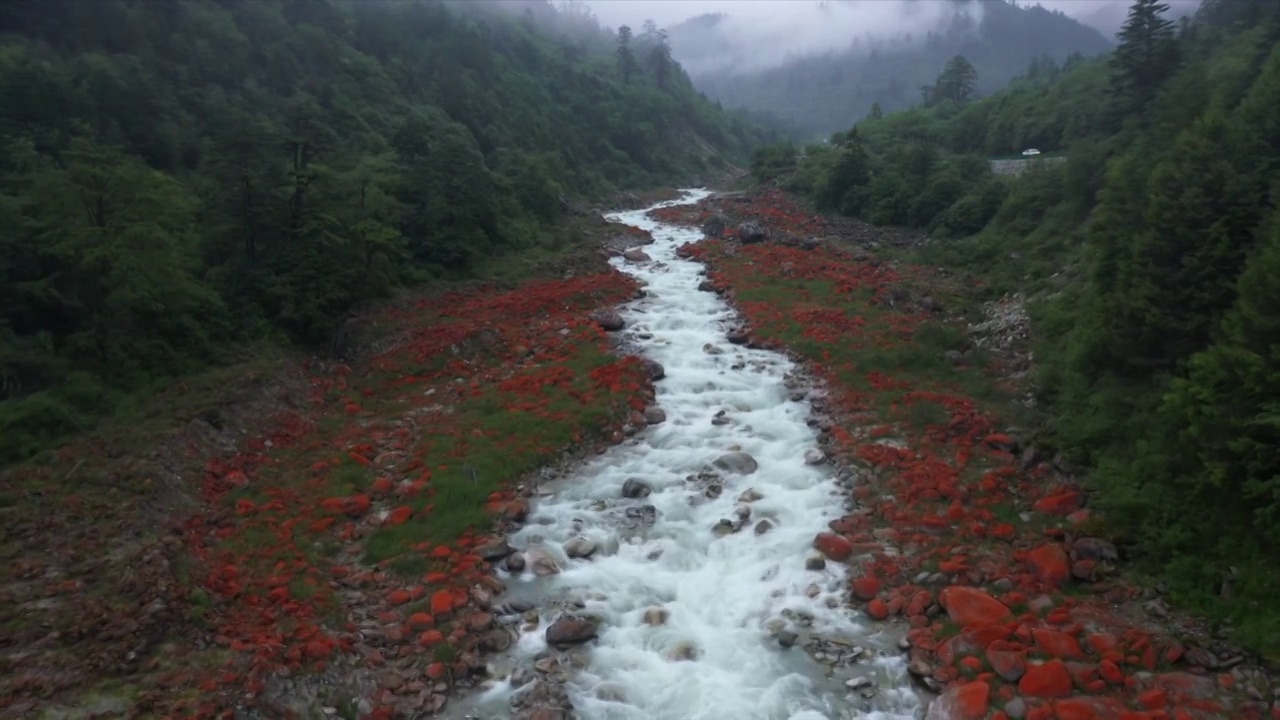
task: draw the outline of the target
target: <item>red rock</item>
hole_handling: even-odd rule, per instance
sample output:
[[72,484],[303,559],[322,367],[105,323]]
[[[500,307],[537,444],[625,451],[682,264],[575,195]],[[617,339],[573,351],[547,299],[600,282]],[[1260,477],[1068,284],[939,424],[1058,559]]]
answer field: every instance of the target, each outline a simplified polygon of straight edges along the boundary
[[952,621],[964,626],[987,624],[999,624],[1013,615],[1009,608],[981,589],[963,586],[948,586],[939,595],[939,602],[946,610]]
[[397,589],[390,592],[387,597],[388,602],[393,605],[401,605],[409,602],[412,598],[409,592],[402,589]]
[[1078,580],[1090,582],[1094,580],[1097,568],[1097,562],[1093,560],[1079,560],[1071,564],[1071,575]]
[[1058,700],[1053,703],[1053,708],[1057,720],[1112,720],[1118,717],[1127,709],[1116,701],[1109,698],[1082,697]]
[[1102,678],[1107,682],[1116,685],[1123,685],[1125,681],[1125,677],[1123,672],[1117,664],[1108,660],[1103,660],[1099,666],[1099,672]]
[[1043,498],[1032,505],[1035,511],[1051,515],[1066,516],[1079,509],[1083,502],[1083,497],[1078,491],[1070,490],[1065,490]]
[[879,580],[873,577],[862,577],[853,581],[852,586],[852,593],[855,598],[861,601],[870,601],[878,595],[881,589],[881,584]]
[[1113,636],[1104,633],[1090,634],[1086,639],[1086,643],[1096,652],[1100,654],[1105,654],[1114,650],[1117,646],[1117,641]]
[[448,615],[454,608],[454,597],[452,592],[448,590],[439,590],[432,594],[430,602],[432,614],[439,616]]
[[883,621],[889,617],[889,610],[887,605],[879,598],[875,598],[868,603],[866,607],[867,614],[874,620]]
[[1027,565],[1034,576],[1042,582],[1055,587],[1059,587],[1067,582],[1071,576],[1071,568],[1068,556],[1064,549],[1058,544],[1054,543],[1040,546],[1030,551],[1027,555]]
[[433,629],[423,632],[419,637],[419,644],[425,647],[431,647],[444,641],[444,634],[438,630]]
[[1022,694],[1031,697],[1052,698],[1065,697],[1071,694],[1073,686],[1071,677],[1065,665],[1061,660],[1055,659],[1039,664],[1029,665],[1025,674],[1019,682],[1019,689]]
[[383,522],[384,525],[393,526],[402,524],[410,519],[413,514],[413,508],[406,506],[399,506],[391,511]]
[[1016,682],[1023,677],[1026,671],[1025,654],[1019,651],[999,650],[987,650],[987,659],[993,670],[1002,678],[1008,682]]
[[394,489],[394,484],[389,478],[383,477],[376,477],[369,488],[372,495],[383,496],[391,493]]
[[852,543],[843,537],[832,533],[819,533],[815,538],[813,546],[829,559],[838,562],[848,559],[852,554],[853,550]]
[[424,613],[415,613],[410,615],[407,622],[410,629],[415,630],[424,630],[432,626],[434,621],[431,615]]
[[507,503],[503,511],[503,516],[508,520],[514,522],[521,522],[527,517],[529,510],[529,505],[525,500],[518,498]]
[[961,634],[967,644],[976,649],[985,650],[994,643],[1008,639],[1012,634],[1012,630],[1005,625],[977,625],[964,628]]
[[1076,639],[1069,634],[1045,628],[1036,628],[1032,633],[1036,643],[1046,654],[1059,658],[1072,659],[1082,657],[1083,654]]
[[926,720],[983,720],[989,710],[990,696],[990,687],[987,682],[977,681],[949,688],[932,703],[926,716]]
[[433,662],[428,665],[425,673],[428,678],[435,680],[442,678],[448,673],[448,668],[443,662]]
[[1159,688],[1153,688],[1140,693],[1138,697],[1138,702],[1144,707],[1150,710],[1159,710],[1167,707],[1168,697],[1167,692]]

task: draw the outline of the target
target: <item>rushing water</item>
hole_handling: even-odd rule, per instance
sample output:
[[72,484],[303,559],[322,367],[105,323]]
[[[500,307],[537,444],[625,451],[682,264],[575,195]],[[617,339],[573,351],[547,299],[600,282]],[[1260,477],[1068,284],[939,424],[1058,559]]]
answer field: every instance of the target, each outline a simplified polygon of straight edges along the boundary
[[[676,257],[678,246],[701,238],[700,231],[660,223],[647,216],[648,209],[611,214],[609,219],[651,231],[656,243],[643,248],[653,261],[639,264],[616,259],[616,265],[642,282],[647,295],[623,308],[627,334],[646,356],[663,364],[667,376],[656,383],[658,403],[668,418],[573,471],[535,504],[527,525],[509,540],[515,549],[544,548],[564,571],[551,577],[504,576],[511,596],[530,600],[543,611],[543,623],[522,635],[506,660],[523,667],[547,649],[543,633],[567,598],[586,603],[581,612],[602,618],[599,638],[586,647],[586,667],[568,676],[567,685],[577,717],[583,720],[832,720],[847,718],[911,718],[920,714],[895,639],[841,602],[847,582],[843,567],[833,564],[818,572],[805,569],[814,536],[844,510],[840,491],[829,467],[805,465],[805,452],[818,446],[807,403],[790,400],[784,378],[795,366],[781,354],[729,345],[725,335],[736,314],[716,294],[698,291],[702,265]],[[733,449],[751,454],[759,469],[747,475],[722,472],[724,491],[717,499],[704,496],[706,484],[687,480]],[[810,634],[844,641],[866,649],[862,661],[830,670],[802,647]],[[508,718],[511,684],[501,680],[463,705],[470,717]],[[740,495],[750,487],[760,494],[740,532],[719,535],[712,529],[722,518],[734,518]],[[560,545],[579,534],[599,543],[600,550],[589,559],[569,560]],[[639,478],[653,488],[648,498],[623,499],[622,486],[628,478]],[[623,519],[648,504],[657,512],[648,528]],[[782,649],[775,635],[782,623],[801,636],[795,647]],[[645,624],[645,609],[660,606],[670,614],[664,625]],[[709,194],[696,189],[658,207],[696,202]],[[752,532],[757,521],[767,518],[775,526],[763,535]],[[711,422],[721,410],[729,421]]]

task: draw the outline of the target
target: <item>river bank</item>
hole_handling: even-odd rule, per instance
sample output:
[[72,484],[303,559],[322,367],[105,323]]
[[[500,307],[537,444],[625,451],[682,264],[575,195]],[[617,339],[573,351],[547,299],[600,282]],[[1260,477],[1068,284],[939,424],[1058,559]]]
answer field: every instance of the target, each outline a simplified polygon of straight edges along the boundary
[[840,519],[814,544],[855,569],[849,595],[869,616],[910,627],[910,667],[918,682],[942,693],[929,709],[929,718],[1188,718],[1280,716],[1272,695],[1274,681],[1240,652],[1164,606],[1157,589],[1135,587],[1124,580],[1115,548],[1092,534],[1087,496],[1071,469],[1038,451],[1015,426],[1029,419],[1028,397],[1018,381],[1026,375],[1026,329],[1006,304],[967,308],[966,292],[945,271],[880,262],[871,244],[846,240],[839,227],[811,214],[777,191],[769,191],[660,212],[661,219],[703,228],[715,239],[685,247],[684,254],[709,263],[708,288],[724,295],[749,321],[738,333],[744,342],[792,350],[829,383],[834,423],[840,428],[837,457],[859,469],[858,511]]

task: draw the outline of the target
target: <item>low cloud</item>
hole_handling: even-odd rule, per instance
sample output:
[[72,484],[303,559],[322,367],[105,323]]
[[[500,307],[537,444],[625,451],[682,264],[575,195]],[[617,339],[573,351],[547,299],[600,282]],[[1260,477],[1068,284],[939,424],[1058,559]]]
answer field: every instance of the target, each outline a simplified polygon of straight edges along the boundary
[[869,48],[872,42],[922,40],[928,31],[947,26],[958,11],[970,18],[975,26],[982,16],[982,2],[957,3],[952,0],[783,0],[692,0],[684,3],[667,0],[598,0],[590,5],[604,24],[613,27],[626,23],[636,27],[646,19],[653,19],[659,26],[670,28],[695,15],[721,14],[718,18],[701,17],[694,23],[673,29],[671,40],[677,57],[692,74],[725,70],[751,71],[776,66],[793,57],[845,51],[855,47]]

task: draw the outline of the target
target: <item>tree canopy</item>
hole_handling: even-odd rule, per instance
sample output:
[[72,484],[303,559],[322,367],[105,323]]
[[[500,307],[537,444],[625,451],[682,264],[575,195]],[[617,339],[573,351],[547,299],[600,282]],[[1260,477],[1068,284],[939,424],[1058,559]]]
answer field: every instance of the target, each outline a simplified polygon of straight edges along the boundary
[[[946,103],[866,120],[824,145],[800,150],[779,145],[756,153],[755,174],[807,194],[818,206],[877,223],[918,227],[933,235],[924,257],[969,268],[985,280],[992,299],[1004,293],[1028,293],[1038,336],[1036,392],[1051,421],[1040,440],[1089,469],[1095,504],[1107,510],[1112,535],[1148,569],[1157,570],[1181,600],[1236,624],[1238,638],[1280,656],[1280,617],[1272,600],[1279,589],[1280,466],[1276,377],[1280,377],[1280,336],[1276,335],[1280,168],[1280,4],[1207,1],[1191,22],[1176,30],[1154,0],[1136,0],[1114,55],[1100,60],[1039,61],[1006,90],[963,106]],[[1039,160],[1022,160],[1015,154],[1030,146],[1045,151]],[[1026,162],[1021,174],[995,173],[993,167]]]
[[697,93],[658,37],[634,42],[659,63],[614,66],[615,41],[579,4],[522,3],[523,13],[502,4],[265,0],[258,2],[16,0],[0,7],[0,368],[0,462],[24,456],[47,441],[78,429],[128,391],[221,359],[244,343],[283,339],[323,346],[347,310],[404,282],[467,276],[481,260],[551,240],[568,197],[601,198],[621,188],[638,189],[717,172],[763,138],[754,126],[715,107]]

